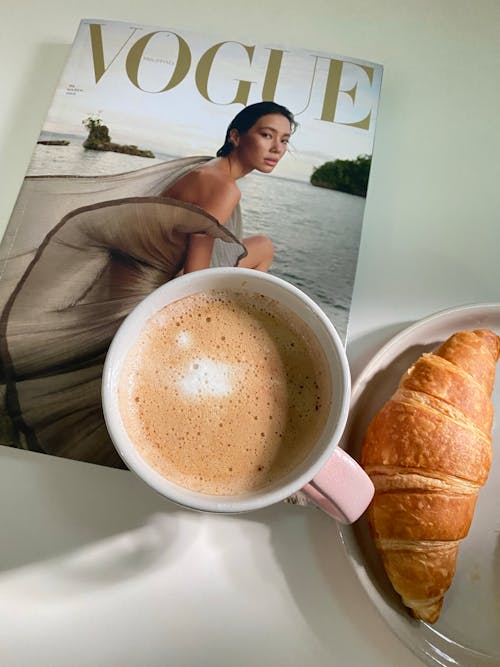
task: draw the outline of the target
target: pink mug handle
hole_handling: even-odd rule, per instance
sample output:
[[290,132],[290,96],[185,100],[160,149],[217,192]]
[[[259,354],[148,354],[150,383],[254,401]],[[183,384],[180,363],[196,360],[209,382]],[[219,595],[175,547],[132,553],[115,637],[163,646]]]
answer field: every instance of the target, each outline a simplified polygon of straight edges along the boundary
[[372,481],[358,463],[341,448],[337,447],[328,461],[308,484],[301,490],[312,503],[341,523],[349,524],[355,522],[367,508],[370,503],[374,493],[374,487]]

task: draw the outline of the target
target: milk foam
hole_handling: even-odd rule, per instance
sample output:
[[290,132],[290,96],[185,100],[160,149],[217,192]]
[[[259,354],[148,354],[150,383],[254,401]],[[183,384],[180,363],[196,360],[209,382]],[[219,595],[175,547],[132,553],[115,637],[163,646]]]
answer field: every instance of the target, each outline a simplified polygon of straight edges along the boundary
[[217,361],[207,358],[196,358],[191,362],[189,362],[183,371],[178,381],[179,386],[184,395],[191,397],[198,397],[202,400],[210,396],[218,397],[227,396],[233,393],[234,377],[237,372],[236,367],[221,361]]
[[181,348],[189,348],[191,344],[191,337],[188,331],[183,331],[178,334],[176,341],[177,345]]
[[324,354],[314,334],[290,311],[271,299],[256,294],[223,290],[206,292],[187,297],[165,307],[150,319],[128,356],[121,374],[119,396],[121,414],[128,432],[142,457],[163,475],[178,484],[203,493],[220,494],[236,494],[264,487],[285,476],[309,455],[325,425],[331,400],[331,383]]

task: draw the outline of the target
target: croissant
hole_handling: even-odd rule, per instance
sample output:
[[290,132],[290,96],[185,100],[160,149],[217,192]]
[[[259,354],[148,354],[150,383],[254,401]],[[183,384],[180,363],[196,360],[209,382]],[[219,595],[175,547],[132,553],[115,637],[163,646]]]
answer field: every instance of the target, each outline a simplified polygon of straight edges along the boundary
[[444,597],[454,577],[459,543],[468,533],[479,491],[487,480],[491,461],[491,430],[493,419],[493,407],[491,402],[496,366],[500,351],[500,339],[492,330],[482,330],[456,332],[432,354],[423,354],[403,376],[396,391],[370,422],[362,444],[361,463],[375,485],[375,494],[368,511],[369,526],[386,572],[393,586],[415,618],[434,623],[440,615]]

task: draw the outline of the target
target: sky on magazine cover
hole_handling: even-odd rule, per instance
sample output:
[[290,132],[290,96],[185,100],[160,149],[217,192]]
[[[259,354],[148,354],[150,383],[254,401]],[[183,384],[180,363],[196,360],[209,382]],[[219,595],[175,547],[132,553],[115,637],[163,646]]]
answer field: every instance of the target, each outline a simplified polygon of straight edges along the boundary
[[[198,155],[213,155],[223,142],[227,126],[243,105],[233,102],[240,79],[251,82],[247,104],[262,100],[262,87],[271,47],[256,44],[251,63],[244,47],[230,36],[221,38],[171,29],[102,22],[101,30],[105,70],[97,83],[88,24],[82,21],[43,129],[48,132],[85,135],[86,131],[81,122],[90,115],[99,116],[109,129],[113,141],[137,146],[173,156]],[[341,158],[352,159],[372,152],[378,99],[380,91],[382,68],[375,65],[372,83],[358,61],[345,59],[334,122],[320,120],[330,59],[312,51],[285,49],[276,88],[275,101],[288,107],[295,113],[299,126],[291,141],[289,153],[281,163],[275,175],[308,181],[313,169],[326,161]],[[209,102],[200,93],[195,84],[196,65],[206,50],[221,41],[228,42],[217,51],[208,81]],[[170,80],[178,59],[178,40],[174,33],[181,36],[189,46],[191,66],[183,80],[170,90],[160,92]],[[131,82],[126,70],[127,54],[139,38],[154,31],[160,31],[150,39],[143,53],[138,71],[138,87]],[[371,113],[369,130],[346,125],[361,120]]]

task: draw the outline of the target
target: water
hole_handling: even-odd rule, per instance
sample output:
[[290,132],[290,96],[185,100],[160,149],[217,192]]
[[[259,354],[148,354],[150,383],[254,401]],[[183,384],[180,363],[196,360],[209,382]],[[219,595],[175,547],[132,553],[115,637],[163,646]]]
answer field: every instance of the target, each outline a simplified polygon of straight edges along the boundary
[[31,175],[74,175],[89,176],[104,175],[131,171],[163,162],[170,157],[161,155],[153,159],[112,152],[87,150],[83,148],[82,144],[85,138],[72,135],[51,135],[43,133],[43,139],[67,139],[71,143],[66,146],[49,146],[37,144],[34,151],[27,173]]
[[275,258],[271,272],[296,285],[319,303],[335,324],[344,339],[351,301],[365,199],[325,189],[314,187],[307,183],[280,179],[272,179],[252,174],[241,181],[243,218],[245,234],[263,233],[269,236],[275,244]]
[[[264,234],[273,240],[276,255],[270,272],[291,282],[313,298],[323,309],[334,323],[342,339],[345,340],[357,259],[365,200],[359,197],[312,186],[308,183],[290,180],[253,173],[240,180],[244,236]],[[170,156],[159,155],[154,159],[115,153],[84,150],[81,144],[83,139],[67,137],[72,141],[69,146],[53,146],[37,145],[28,171],[30,175],[103,175],[130,171],[165,161]]]

